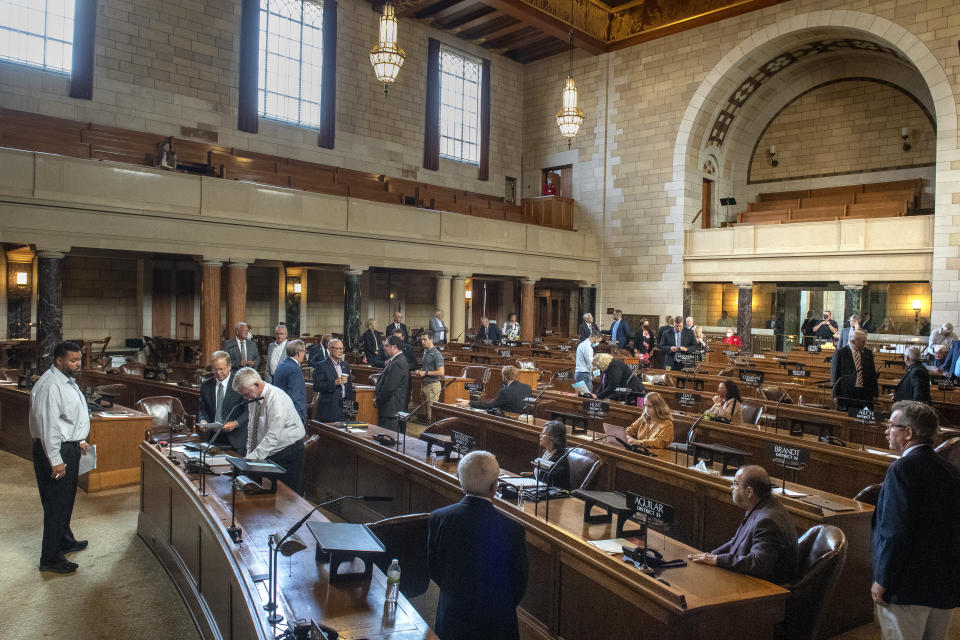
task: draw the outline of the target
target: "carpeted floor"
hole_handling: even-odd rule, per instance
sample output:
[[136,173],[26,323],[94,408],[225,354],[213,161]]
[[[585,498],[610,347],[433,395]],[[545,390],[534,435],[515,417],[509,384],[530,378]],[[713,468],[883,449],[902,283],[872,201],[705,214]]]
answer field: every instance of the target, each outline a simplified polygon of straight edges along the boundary
[[39,549],[42,526],[42,514],[31,462],[0,450],[0,537],[5,543],[0,549],[0,601],[5,604],[0,636],[5,640],[34,640],[40,638],[62,640],[195,640],[199,634],[178,592],[152,553],[135,533],[139,506],[139,486],[90,494],[79,489],[72,523],[75,536],[91,541],[89,548],[69,557],[81,566],[74,574],[64,576],[38,572]]

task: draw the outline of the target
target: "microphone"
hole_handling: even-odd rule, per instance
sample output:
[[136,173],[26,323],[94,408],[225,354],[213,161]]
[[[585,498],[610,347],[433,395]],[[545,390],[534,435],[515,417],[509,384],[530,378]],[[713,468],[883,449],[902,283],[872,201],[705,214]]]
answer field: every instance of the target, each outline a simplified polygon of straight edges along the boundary
[[539,400],[542,396],[550,387],[554,379],[559,372],[560,371],[556,371],[551,375],[550,379],[543,389],[539,391],[537,395],[533,398],[531,403],[531,398],[525,398],[524,400],[525,404],[532,404],[535,413],[536,406]]
[[650,451],[646,445],[640,444],[632,445],[615,435],[611,435],[609,436],[613,438],[627,450],[647,456],[656,457],[656,454]]
[[313,513],[319,509],[343,500],[356,500],[368,502],[382,502],[393,501],[394,498],[390,496],[357,496],[343,496],[320,503],[315,506],[311,509],[298,521],[277,541],[276,546],[279,547],[284,541],[295,533],[309,518]]

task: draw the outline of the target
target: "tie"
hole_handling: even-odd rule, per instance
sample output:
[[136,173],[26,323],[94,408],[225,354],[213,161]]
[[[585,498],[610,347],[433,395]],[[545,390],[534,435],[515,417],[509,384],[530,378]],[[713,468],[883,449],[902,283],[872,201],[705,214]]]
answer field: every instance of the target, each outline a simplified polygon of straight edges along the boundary
[[679,348],[681,345],[681,335],[680,331],[675,333],[676,342],[676,346]]
[[224,383],[219,381],[217,385],[216,400],[216,413],[215,420],[218,424],[222,422],[222,406],[224,395]]
[[855,349],[851,349],[853,356],[854,363],[856,370],[856,380],[855,387],[863,387],[863,375],[861,363],[861,355],[859,350]]
[[261,411],[261,406],[262,402],[256,402],[254,405],[254,409],[252,419],[249,424],[250,426],[250,434],[248,452],[257,447],[259,440],[258,441],[259,422]]
[[240,343],[240,347],[241,361],[243,362],[247,360],[246,354],[245,341],[241,341]]

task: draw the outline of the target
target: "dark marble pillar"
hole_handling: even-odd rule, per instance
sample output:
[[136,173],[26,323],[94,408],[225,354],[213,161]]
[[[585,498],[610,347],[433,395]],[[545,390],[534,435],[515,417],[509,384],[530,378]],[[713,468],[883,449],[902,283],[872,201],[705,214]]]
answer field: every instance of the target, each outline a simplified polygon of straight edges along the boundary
[[361,310],[361,292],[360,281],[363,271],[359,269],[350,269],[345,272],[344,303],[344,313],[343,334],[345,351],[349,351],[355,348],[359,349],[362,331]]
[[849,317],[854,314],[861,316],[861,308],[863,292],[863,283],[854,283],[848,284],[843,284],[845,293],[844,313],[843,318],[835,318],[841,328]]
[[38,327],[37,331],[39,368],[43,372],[53,363],[53,352],[56,345],[62,341],[62,299],[61,286],[62,264],[65,253],[58,251],[42,251],[38,252],[38,300],[37,315]]
[[815,317],[820,318],[824,309],[823,294],[823,290],[810,290],[809,295],[809,309],[815,311]]
[[[692,311],[693,289],[689,284],[685,284],[682,291],[682,311],[684,318],[691,317],[692,315]],[[706,319],[695,319],[695,323],[699,320],[698,324],[707,324]]]
[[742,351],[745,353],[752,353],[752,307],[753,287],[752,283],[735,283],[738,287],[738,311],[737,320],[738,334],[742,341]]
[[785,308],[786,296],[786,290],[778,287],[775,296],[775,307],[774,311],[775,323],[775,347],[777,351],[783,351],[785,346],[784,338],[786,318]]
[[793,345],[802,345],[802,336],[800,336],[800,328],[806,315],[800,312],[800,290],[796,288],[784,289],[784,334],[794,336]]
[[595,302],[596,296],[596,287],[588,284],[579,284],[579,300],[578,309],[577,328],[583,320],[583,315],[587,313],[593,314],[596,320]]

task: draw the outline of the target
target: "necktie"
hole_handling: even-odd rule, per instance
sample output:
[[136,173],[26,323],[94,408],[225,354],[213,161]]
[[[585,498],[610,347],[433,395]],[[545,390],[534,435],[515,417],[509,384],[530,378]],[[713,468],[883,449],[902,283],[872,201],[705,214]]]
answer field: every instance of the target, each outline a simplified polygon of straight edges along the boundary
[[855,387],[863,387],[863,375],[861,363],[861,355],[859,350],[855,349],[851,349],[853,356],[854,363],[856,370],[856,380]]
[[240,348],[241,360],[242,362],[247,360],[246,354],[245,341],[240,341]]
[[217,382],[216,403],[216,412],[215,421],[221,424],[222,420],[222,406],[224,395],[224,382]]
[[250,445],[248,448],[248,452],[257,447],[259,441],[258,439],[259,423],[261,412],[262,401],[254,403],[253,417],[250,423]]
[[676,346],[679,348],[681,345],[681,335],[680,331],[675,333],[676,342]]

